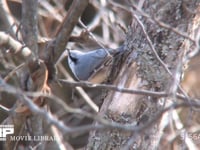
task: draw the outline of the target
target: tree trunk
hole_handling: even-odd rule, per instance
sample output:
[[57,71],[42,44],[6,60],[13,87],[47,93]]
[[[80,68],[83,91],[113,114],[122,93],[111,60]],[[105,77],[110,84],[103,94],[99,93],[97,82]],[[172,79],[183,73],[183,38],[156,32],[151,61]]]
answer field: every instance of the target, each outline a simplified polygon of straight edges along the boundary
[[[196,37],[192,33],[199,28],[194,20],[199,14],[193,12],[198,12],[198,6],[199,2],[195,0],[190,1],[182,0],[171,0],[167,1],[159,0],[150,0],[144,2],[142,9],[143,13],[141,20],[142,26],[134,15],[139,13],[132,13],[133,17],[132,24],[128,31],[125,43],[124,50],[130,52],[119,71],[118,77],[114,81],[114,85],[120,87],[124,87],[132,89],[140,89],[152,91],[165,91],[168,93],[173,93],[174,85],[177,79],[174,78],[177,73],[177,69],[181,69],[183,68],[178,68],[184,54],[194,43],[181,35],[181,33],[188,33],[188,37],[194,38]],[[108,118],[111,122],[114,121],[124,124],[130,123],[136,126],[134,127],[140,129],[131,131],[121,131],[117,130],[107,131],[94,131],[90,133],[89,143],[87,149],[128,149],[144,149],[153,150],[158,148],[158,144],[163,131],[163,124],[167,116],[163,115],[163,118],[157,116],[158,113],[163,110],[166,106],[165,104],[174,99],[170,96],[166,99],[153,96],[126,94],[118,92],[109,91],[101,108],[100,113],[103,117]],[[170,70],[171,74],[169,74],[155,55],[152,46],[153,46],[160,58]],[[143,29],[149,34],[145,36]],[[147,36],[149,36],[152,43],[152,45],[150,43]],[[179,31],[178,34],[173,31],[174,29]],[[188,47],[185,47],[185,45],[187,41]],[[163,26],[162,22],[166,23]],[[133,5],[134,10],[136,10]]]

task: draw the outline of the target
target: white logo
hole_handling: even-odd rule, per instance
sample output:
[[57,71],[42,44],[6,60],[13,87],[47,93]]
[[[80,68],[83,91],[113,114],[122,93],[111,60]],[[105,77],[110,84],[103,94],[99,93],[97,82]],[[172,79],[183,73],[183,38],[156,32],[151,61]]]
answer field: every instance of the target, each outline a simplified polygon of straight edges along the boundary
[[0,141],[6,141],[6,135],[13,134],[14,132],[14,125],[0,125]]

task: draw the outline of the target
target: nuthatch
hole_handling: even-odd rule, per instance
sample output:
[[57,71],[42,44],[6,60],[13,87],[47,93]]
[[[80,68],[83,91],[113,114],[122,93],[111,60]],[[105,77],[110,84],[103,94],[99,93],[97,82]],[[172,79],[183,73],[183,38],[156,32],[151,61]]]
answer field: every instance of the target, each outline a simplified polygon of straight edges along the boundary
[[87,52],[83,52],[76,50],[70,50],[69,52],[68,59],[68,63],[69,67],[76,78],[78,80],[88,81],[94,83],[101,83],[105,81],[108,77],[110,73],[113,61],[113,55],[117,53],[120,50],[106,49],[98,49],[96,50],[95,50]]

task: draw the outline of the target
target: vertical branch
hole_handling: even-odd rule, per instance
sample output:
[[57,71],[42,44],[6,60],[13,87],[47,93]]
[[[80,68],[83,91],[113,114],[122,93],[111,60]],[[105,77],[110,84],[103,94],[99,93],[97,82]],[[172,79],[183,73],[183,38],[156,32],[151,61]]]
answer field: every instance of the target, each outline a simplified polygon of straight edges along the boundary
[[22,3],[22,35],[24,42],[32,51],[35,56],[38,56],[37,35],[38,37],[38,25],[37,27],[38,21],[37,11],[38,1],[36,0],[23,0]]
[[[38,37],[38,25],[37,27],[38,21],[38,13],[37,15],[38,1],[36,0],[23,0],[22,3],[22,36],[25,43],[32,51],[35,58],[38,58],[38,47],[37,43]],[[39,115],[34,115],[30,117],[30,125],[33,136],[42,136],[43,134],[43,118]],[[39,150],[43,150],[44,148],[44,144],[38,144],[37,149]],[[29,65],[29,71],[30,70],[34,68],[30,68],[33,65]],[[30,64],[33,62],[30,59],[28,63]],[[36,144],[38,143],[34,143],[32,144]],[[32,59],[34,59],[33,57]],[[35,84],[37,84],[36,82]]]
[[49,79],[53,79],[56,71],[54,65],[64,50],[66,45],[73,30],[75,26],[78,22],[79,17],[81,16],[84,10],[88,4],[89,0],[84,0],[80,1],[78,0],[74,0],[71,7],[70,8],[61,25],[57,33],[56,37],[55,42],[49,44],[48,49],[47,47],[46,53],[43,59],[44,59],[48,69],[49,73]]
[[56,40],[55,48],[54,48],[56,53],[55,54],[54,63],[57,60],[65,48],[66,44],[68,41],[72,31],[73,31],[74,26],[78,23],[79,16],[80,17],[88,4],[89,0],[81,0],[83,1],[78,0],[74,0],[71,7],[70,8],[64,20],[62,25],[61,26],[60,31],[58,33]]

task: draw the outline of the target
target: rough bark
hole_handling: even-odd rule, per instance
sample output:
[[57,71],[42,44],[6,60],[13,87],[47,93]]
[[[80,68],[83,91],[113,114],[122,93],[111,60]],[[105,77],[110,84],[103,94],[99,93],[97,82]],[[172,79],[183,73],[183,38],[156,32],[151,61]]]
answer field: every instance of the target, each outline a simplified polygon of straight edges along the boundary
[[[131,89],[146,89],[152,91],[163,91],[171,92],[174,80],[166,71],[156,58],[151,49],[146,37],[136,19],[134,19],[130,30],[128,31],[125,43],[125,50],[131,51],[131,53],[126,60],[121,68],[118,78],[114,80],[114,84],[120,87],[127,87]],[[100,112],[102,116],[107,118],[111,121],[115,121],[123,124],[130,123],[135,124],[140,127],[149,123],[157,114],[160,111],[165,107],[158,98],[147,96],[140,96],[129,94],[125,94],[118,92],[112,92],[110,91],[106,97]],[[116,130],[100,132],[97,131],[90,134],[88,149],[131,149],[146,149],[153,150],[157,148],[160,137],[162,131],[160,119],[158,120],[143,130],[136,132],[125,132]],[[152,0],[148,1],[145,1],[142,10],[149,15],[167,24],[172,28],[176,28],[181,32],[186,32],[190,37],[191,27],[195,24],[193,21],[195,15],[187,10],[197,10],[198,1],[172,0],[168,1],[158,0]],[[181,56],[183,56],[184,50],[187,51],[188,49],[183,50],[183,46],[188,39],[187,39],[180,35],[175,33],[170,29],[164,28],[155,23],[150,22],[146,17],[142,17],[143,24],[160,58],[168,67],[173,75],[176,70]],[[190,45],[195,44],[189,41]]]

